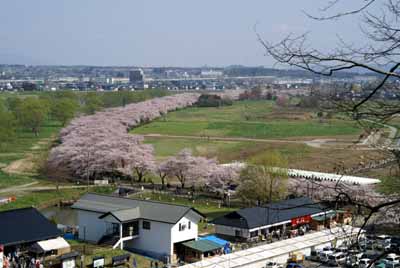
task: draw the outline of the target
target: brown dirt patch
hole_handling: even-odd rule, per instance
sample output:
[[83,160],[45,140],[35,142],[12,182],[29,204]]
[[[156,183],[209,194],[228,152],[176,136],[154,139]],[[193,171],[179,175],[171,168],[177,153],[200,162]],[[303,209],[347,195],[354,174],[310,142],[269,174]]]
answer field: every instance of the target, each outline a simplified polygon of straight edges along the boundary
[[36,171],[36,166],[34,161],[34,157],[32,154],[28,154],[22,159],[20,159],[12,162],[7,166],[3,169],[4,172],[18,174],[28,174],[35,173]]

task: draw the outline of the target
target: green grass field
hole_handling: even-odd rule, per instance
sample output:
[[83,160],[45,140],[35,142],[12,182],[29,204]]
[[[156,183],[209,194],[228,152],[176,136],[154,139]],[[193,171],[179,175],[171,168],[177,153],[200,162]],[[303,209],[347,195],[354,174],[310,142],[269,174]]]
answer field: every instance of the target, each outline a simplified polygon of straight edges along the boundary
[[72,248],[72,250],[77,251],[81,253],[85,256],[84,259],[85,267],[91,267],[93,263],[93,257],[104,256],[105,260],[105,265],[109,268],[112,264],[112,257],[127,254],[131,255],[130,265],[127,267],[132,267],[133,259],[134,258],[136,259],[136,263],[138,268],[145,267],[150,267],[150,262],[153,261],[146,257],[126,251],[118,249],[113,249],[109,247],[102,247],[102,246],[85,243],[74,240],[70,240],[68,241]]
[[[335,150],[335,154],[328,154],[326,149],[313,148],[301,142],[284,142],[240,140],[240,138],[252,138],[268,140],[273,140],[277,139],[293,141],[327,138],[356,139],[362,130],[352,122],[343,120],[337,118],[320,120],[317,116],[315,111],[293,107],[284,108],[276,107],[272,101],[240,101],[231,106],[227,106],[219,108],[201,108],[193,107],[170,113],[160,119],[132,130],[133,134],[160,134],[162,136],[146,137],[145,142],[153,145],[158,160],[162,160],[176,153],[185,148],[190,148],[195,155],[202,155],[210,158],[215,157],[221,162],[225,163],[236,161],[256,162],[264,157],[271,151],[278,151],[288,159],[289,166],[295,168],[307,168],[311,170],[317,170],[332,171],[335,161],[353,157],[354,153],[343,150]],[[235,140],[214,140],[208,137],[232,138]],[[178,136],[196,136],[194,137],[169,137],[165,135]]]
[[38,137],[28,130],[24,129],[19,129],[17,133],[17,138],[14,140],[1,147],[0,156],[0,163],[7,164],[15,160],[23,158],[25,154],[30,153],[36,153],[46,151],[49,149],[48,141],[58,133],[61,128],[61,124],[57,122],[53,121],[48,121],[41,127]]
[[10,185],[15,186],[26,184],[33,182],[34,180],[32,177],[23,175],[13,174],[8,174],[0,170],[0,189],[3,189],[7,187],[10,187]]
[[[30,168],[36,166],[36,164],[40,162],[42,157],[45,156],[50,147],[51,141],[61,128],[60,123],[49,121],[42,127],[38,136],[36,136],[32,133],[26,130],[20,129],[17,134],[17,138],[11,142],[8,143],[0,148],[0,188],[10,187],[30,183],[38,179],[35,174],[36,172],[36,168]],[[20,161],[21,172],[11,173],[6,172],[8,166],[15,161]]]
[[241,102],[235,102],[234,105],[220,108],[200,108],[194,107],[171,113],[162,118],[135,129],[131,132],[138,134],[152,134],[171,135],[194,136],[229,137],[267,139],[274,139],[306,137],[320,137],[344,135],[356,135],[361,131],[354,123],[335,119],[320,121],[312,112],[295,109],[286,108],[278,109],[271,101],[243,101]]
[[236,161],[246,161],[255,162],[270,151],[273,150],[279,151],[280,153],[289,157],[290,162],[298,162],[313,152],[313,149],[303,144],[284,144],[284,146],[278,144],[241,141],[209,141],[206,139],[185,139],[165,138],[154,137],[156,138],[146,138],[145,142],[153,145],[156,153],[157,159],[161,161],[166,158],[177,153],[181,150],[187,148],[191,149],[194,154],[204,156],[210,158],[216,157],[220,162],[225,163]]
[[[58,191],[54,190],[47,190],[32,192],[25,192],[16,196],[17,197],[16,201],[0,206],[0,211],[21,208],[34,206],[32,207],[42,208],[57,204],[59,201],[77,199],[83,194],[87,192],[87,188],[71,189],[62,189]],[[116,188],[109,186],[102,187],[91,187],[90,192],[105,194],[109,194],[113,192]]]
[[209,219],[213,219],[229,212],[234,211],[238,209],[238,207],[230,207],[232,208],[224,207],[218,207],[218,200],[209,200],[202,197],[195,197],[194,201],[188,200],[187,198],[179,197],[175,197],[170,195],[157,193],[145,193],[143,194],[139,194],[134,196],[134,198],[137,198],[150,200],[175,204],[188,206],[193,207],[205,215]]

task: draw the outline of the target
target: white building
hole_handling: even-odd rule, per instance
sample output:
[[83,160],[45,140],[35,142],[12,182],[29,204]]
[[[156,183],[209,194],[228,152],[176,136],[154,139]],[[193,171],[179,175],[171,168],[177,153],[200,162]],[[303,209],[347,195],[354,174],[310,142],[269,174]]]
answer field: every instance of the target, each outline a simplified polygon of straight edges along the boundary
[[201,213],[190,207],[144,200],[140,200],[95,194],[86,194],[71,207],[77,210],[77,214],[79,230],[79,239],[95,243],[105,243],[112,244],[114,248],[121,248],[148,255],[158,259],[174,261],[180,253],[182,247],[182,243],[193,240],[197,240],[198,234],[198,223],[203,217]]

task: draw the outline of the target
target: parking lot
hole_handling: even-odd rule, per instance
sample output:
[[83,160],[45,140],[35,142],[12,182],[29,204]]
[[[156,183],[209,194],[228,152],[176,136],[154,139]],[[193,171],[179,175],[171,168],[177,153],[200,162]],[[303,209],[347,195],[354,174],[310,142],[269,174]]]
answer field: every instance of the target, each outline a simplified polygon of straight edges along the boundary
[[373,267],[382,268],[400,268],[400,240],[399,238],[382,235],[383,236],[368,236],[360,240],[358,247],[346,248],[347,247],[333,248],[327,247],[320,250],[315,250],[311,252],[311,256],[307,256],[305,261],[299,265],[303,267],[312,268],[319,267],[323,268],[332,267],[363,268]]

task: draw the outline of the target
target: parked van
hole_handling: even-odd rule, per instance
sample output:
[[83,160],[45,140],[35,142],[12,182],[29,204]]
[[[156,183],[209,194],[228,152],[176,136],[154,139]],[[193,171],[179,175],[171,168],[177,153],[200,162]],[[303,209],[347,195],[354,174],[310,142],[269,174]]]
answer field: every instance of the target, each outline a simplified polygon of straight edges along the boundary
[[335,253],[332,251],[323,251],[321,252],[320,253],[320,262],[324,263],[328,263],[329,259],[329,256]]
[[372,260],[367,258],[364,258],[360,260],[359,263],[359,268],[365,268],[369,267],[372,262]]
[[338,266],[345,263],[346,259],[346,255],[342,252],[338,252],[328,256],[328,264],[334,266]]

